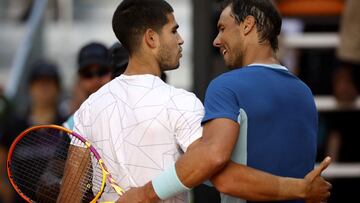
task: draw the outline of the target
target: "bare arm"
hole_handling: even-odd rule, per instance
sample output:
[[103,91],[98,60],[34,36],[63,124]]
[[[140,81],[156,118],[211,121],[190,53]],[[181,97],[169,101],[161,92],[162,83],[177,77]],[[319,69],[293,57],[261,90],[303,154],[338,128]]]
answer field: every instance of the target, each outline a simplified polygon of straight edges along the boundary
[[320,166],[312,171],[303,179],[280,177],[232,162],[229,162],[225,168],[218,174],[212,177],[211,181],[220,192],[245,199],[255,201],[269,201],[299,199],[304,199],[316,202],[324,201],[329,197],[330,193],[331,185],[320,176],[322,171],[330,164],[331,160],[330,158],[326,158],[320,165]]
[[[330,158],[324,160],[320,166],[311,172],[303,179],[283,177],[277,176],[264,172],[239,164],[237,164],[231,161],[227,163],[225,168],[211,178],[211,180],[215,186],[220,192],[245,199],[249,200],[258,201],[302,199],[314,200],[325,199],[329,198],[331,185],[321,177],[321,172],[330,164],[331,160]],[[226,123],[219,123],[219,126],[231,125],[233,129],[239,126],[236,122],[228,122]],[[208,131],[213,137],[217,132],[215,131]],[[235,131],[227,131],[230,133],[238,133]],[[237,136],[234,134],[229,137]],[[208,127],[206,124],[204,128]]]
[[61,184],[60,191],[59,195],[56,202],[69,202],[71,199],[71,202],[81,202],[83,198],[84,194],[83,188],[80,187],[82,181],[87,181],[85,176],[88,172],[90,161],[90,154],[88,149],[71,145],[70,146],[68,151],[68,155]]
[[[248,200],[259,201],[280,200],[305,199],[315,200],[328,198],[330,194],[328,189],[332,186],[320,177],[321,173],[330,163],[331,159],[326,159],[318,168],[308,174],[305,179],[290,178],[277,176],[264,172],[239,164],[237,164],[231,161],[227,163],[225,168],[212,176],[211,180],[215,186],[220,192]],[[215,137],[217,132],[215,127],[219,126],[212,126],[210,122],[209,125],[204,125],[204,134],[207,133]],[[225,128],[232,129],[239,128],[239,124],[233,121],[227,120],[230,122],[224,122],[218,123],[222,126],[228,126]],[[237,133],[235,134],[230,134],[230,137],[238,137],[238,130],[230,130],[226,133]]]
[[176,172],[181,182],[188,187],[193,187],[200,184],[214,175],[223,168],[230,159],[234,147],[239,133],[239,124],[232,125],[233,121],[221,118],[219,119],[215,119],[210,121],[204,125],[203,137],[191,145],[186,153],[176,162]]

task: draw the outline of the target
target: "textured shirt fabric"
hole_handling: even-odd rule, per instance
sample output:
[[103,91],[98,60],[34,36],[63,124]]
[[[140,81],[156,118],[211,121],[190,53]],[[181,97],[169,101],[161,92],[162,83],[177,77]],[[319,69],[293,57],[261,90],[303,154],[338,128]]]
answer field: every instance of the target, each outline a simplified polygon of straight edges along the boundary
[[[244,164],[257,169],[277,175],[291,177],[302,178],[313,168],[316,156],[317,124],[317,112],[313,96],[309,88],[296,77],[291,74],[285,67],[278,65],[251,64],[253,65],[233,70],[223,74],[211,82],[207,90],[205,98],[205,115],[202,122],[204,123],[210,120],[218,118],[225,118],[230,119],[240,124],[240,132],[234,151],[233,149],[232,158],[233,162]],[[223,203],[238,203],[247,201],[222,194],[221,197]],[[302,202],[300,201],[287,201],[290,202]]]
[[[125,189],[141,186],[150,181],[168,167],[174,164],[181,154],[186,151],[188,146],[202,135],[201,120],[204,115],[203,105],[195,95],[184,90],[175,88],[165,83],[158,77],[151,75],[137,75],[131,76],[121,75],[102,87],[84,102],[74,116],[74,131],[82,135],[91,142],[98,151],[109,171],[121,187]],[[112,188],[107,186],[100,201],[113,201],[119,198]],[[163,202],[172,203],[188,202],[188,194],[184,193]]]

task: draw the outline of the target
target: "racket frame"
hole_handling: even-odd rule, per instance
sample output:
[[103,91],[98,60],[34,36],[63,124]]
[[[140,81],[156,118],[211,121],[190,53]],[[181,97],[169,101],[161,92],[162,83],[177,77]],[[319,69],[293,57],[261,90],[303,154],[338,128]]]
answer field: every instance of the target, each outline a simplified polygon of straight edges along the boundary
[[103,176],[101,186],[99,191],[91,202],[91,203],[95,203],[100,197],[104,190],[106,181],[107,180],[119,196],[120,196],[125,192],[116,182],[112,177],[99,154],[95,148],[87,140],[77,133],[61,126],[55,125],[38,125],[29,128],[20,133],[12,143],[8,153],[7,160],[7,172],[9,180],[13,187],[22,198],[29,202],[34,202],[24,194],[23,194],[14,181],[12,177],[11,166],[11,159],[15,148],[18,142],[30,132],[36,130],[45,128],[49,129],[49,128],[58,130],[63,131],[77,138],[85,144],[86,148],[88,148],[97,160],[101,168]]

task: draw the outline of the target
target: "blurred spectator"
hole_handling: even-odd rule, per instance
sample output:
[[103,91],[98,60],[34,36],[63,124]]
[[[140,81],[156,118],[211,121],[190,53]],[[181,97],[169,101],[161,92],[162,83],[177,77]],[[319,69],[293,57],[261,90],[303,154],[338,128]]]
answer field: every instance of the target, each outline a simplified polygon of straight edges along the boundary
[[334,95],[338,100],[338,110],[320,113],[325,118],[327,131],[327,140],[325,148],[325,156],[327,155],[331,156],[334,162],[360,162],[360,150],[357,146],[360,141],[360,129],[357,124],[360,119],[360,111],[354,108],[355,105],[354,100],[357,94],[357,90],[353,79],[349,69],[341,68],[335,71],[333,79]]
[[39,61],[32,66],[30,74],[29,73],[28,88],[29,98],[30,102],[27,114],[19,116],[20,115],[13,115],[7,119],[6,129],[4,129],[4,135],[1,139],[1,144],[8,147],[11,145],[13,139],[23,130],[30,126],[44,124],[52,124],[61,123],[66,115],[61,114],[58,109],[58,106],[61,93],[61,85],[60,76],[58,71],[58,67],[54,64],[50,62],[46,61]]
[[[46,61],[39,61],[32,66],[28,82],[28,90],[30,99],[30,103],[28,113],[24,115],[12,115],[7,117],[3,131],[3,135],[0,139],[0,147],[1,155],[6,154],[17,135],[27,128],[34,125],[47,124],[61,124],[64,120],[65,117],[59,112],[58,107],[61,90],[60,76],[58,72],[58,67],[53,63]],[[2,174],[0,182],[5,183],[1,185],[5,188],[8,196],[5,202],[23,202],[19,196],[15,196],[15,200],[10,201],[10,199],[14,197],[15,192],[11,188],[10,183],[8,183],[7,176]],[[6,166],[6,158],[5,156],[0,164],[2,166]]]
[[355,100],[357,96],[359,90],[356,86],[355,81],[355,77],[353,77],[353,75],[351,67],[343,66],[336,70],[335,70],[332,82],[333,86],[333,94],[337,100],[340,106],[349,106],[354,105]]
[[[360,34],[360,14],[358,10],[360,7],[360,1],[356,0],[347,0],[340,27],[340,42],[337,54],[340,66],[334,73],[333,82],[333,93],[339,104],[339,105],[351,108],[355,101],[360,89]],[[335,158],[334,161],[360,161],[360,157],[358,160],[354,160],[357,156],[353,157],[355,149],[358,149],[355,143],[359,143],[360,139],[358,135],[360,134],[360,130],[354,121],[359,120],[360,116],[358,110],[351,109],[346,111],[342,110],[332,114],[336,114],[331,119],[328,145],[327,150]]]
[[[360,90],[360,14],[358,11],[360,8],[360,0],[346,0],[345,7],[340,23],[340,43],[337,52],[337,57],[339,61],[338,67],[335,71],[332,79],[333,94],[337,100],[339,107],[338,111],[323,113],[326,120],[328,129],[325,153],[332,156],[334,161],[341,162],[360,162],[360,149],[358,146],[360,142],[360,129],[358,123],[360,119],[360,110],[355,108],[355,102]],[[332,181],[333,186],[332,195],[328,203],[339,202],[351,202],[356,199],[360,182],[360,178],[343,178],[341,179],[336,179]]]
[[360,118],[360,111],[354,108],[355,104],[355,100],[359,92],[360,74],[360,18],[360,13],[357,11],[360,7],[360,1],[356,0],[346,0],[345,9],[342,16],[340,27],[340,43],[336,53],[339,60],[339,66],[334,72],[332,80],[332,92],[338,103],[338,111],[322,113],[323,117],[326,122],[327,132],[327,141],[325,145],[325,153],[332,156],[333,161],[346,162],[360,161],[359,152],[355,152],[358,149],[357,144],[360,140],[360,129],[356,123]]
[[334,161],[360,161],[360,157],[355,152],[358,148],[356,144],[360,142],[360,130],[355,121],[360,120],[360,112],[357,110],[352,108],[359,92],[360,84],[360,14],[358,10],[360,7],[360,1],[356,0],[346,0],[345,9],[342,16],[340,27],[340,43],[336,53],[339,60],[339,66],[334,73],[332,82],[333,90],[333,94],[337,100],[340,107],[344,107],[346,109],[340,109],[339,111],[330,113],[331,114],[326,116],[329,121],[329,125],[328,141],[326,151],[332,155]]
[[74,87],[72,99],[70,106],[70,114],[74,113],[80,106],[83,101],[87,99],[88,96],[97,90],[103,85],[111,80],[111,71],[109,61],[109,53],[107,47],[101,43],[97,42],[91,42],[82,47],[78,55],[78,78]]

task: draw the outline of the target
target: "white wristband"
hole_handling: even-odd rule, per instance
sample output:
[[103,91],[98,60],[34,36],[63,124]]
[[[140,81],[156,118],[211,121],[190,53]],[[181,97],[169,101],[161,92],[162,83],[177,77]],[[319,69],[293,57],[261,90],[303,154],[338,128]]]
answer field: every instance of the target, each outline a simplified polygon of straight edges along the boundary
[[177,194],[185,192],[190,190],[191,189],[182,184],[177,175],[176,172],[175,163],[174,165],[168,168],[164,171],[158,176],[154,179],[152,181],[153,188],[160,199],[164,200],[174,196]]

